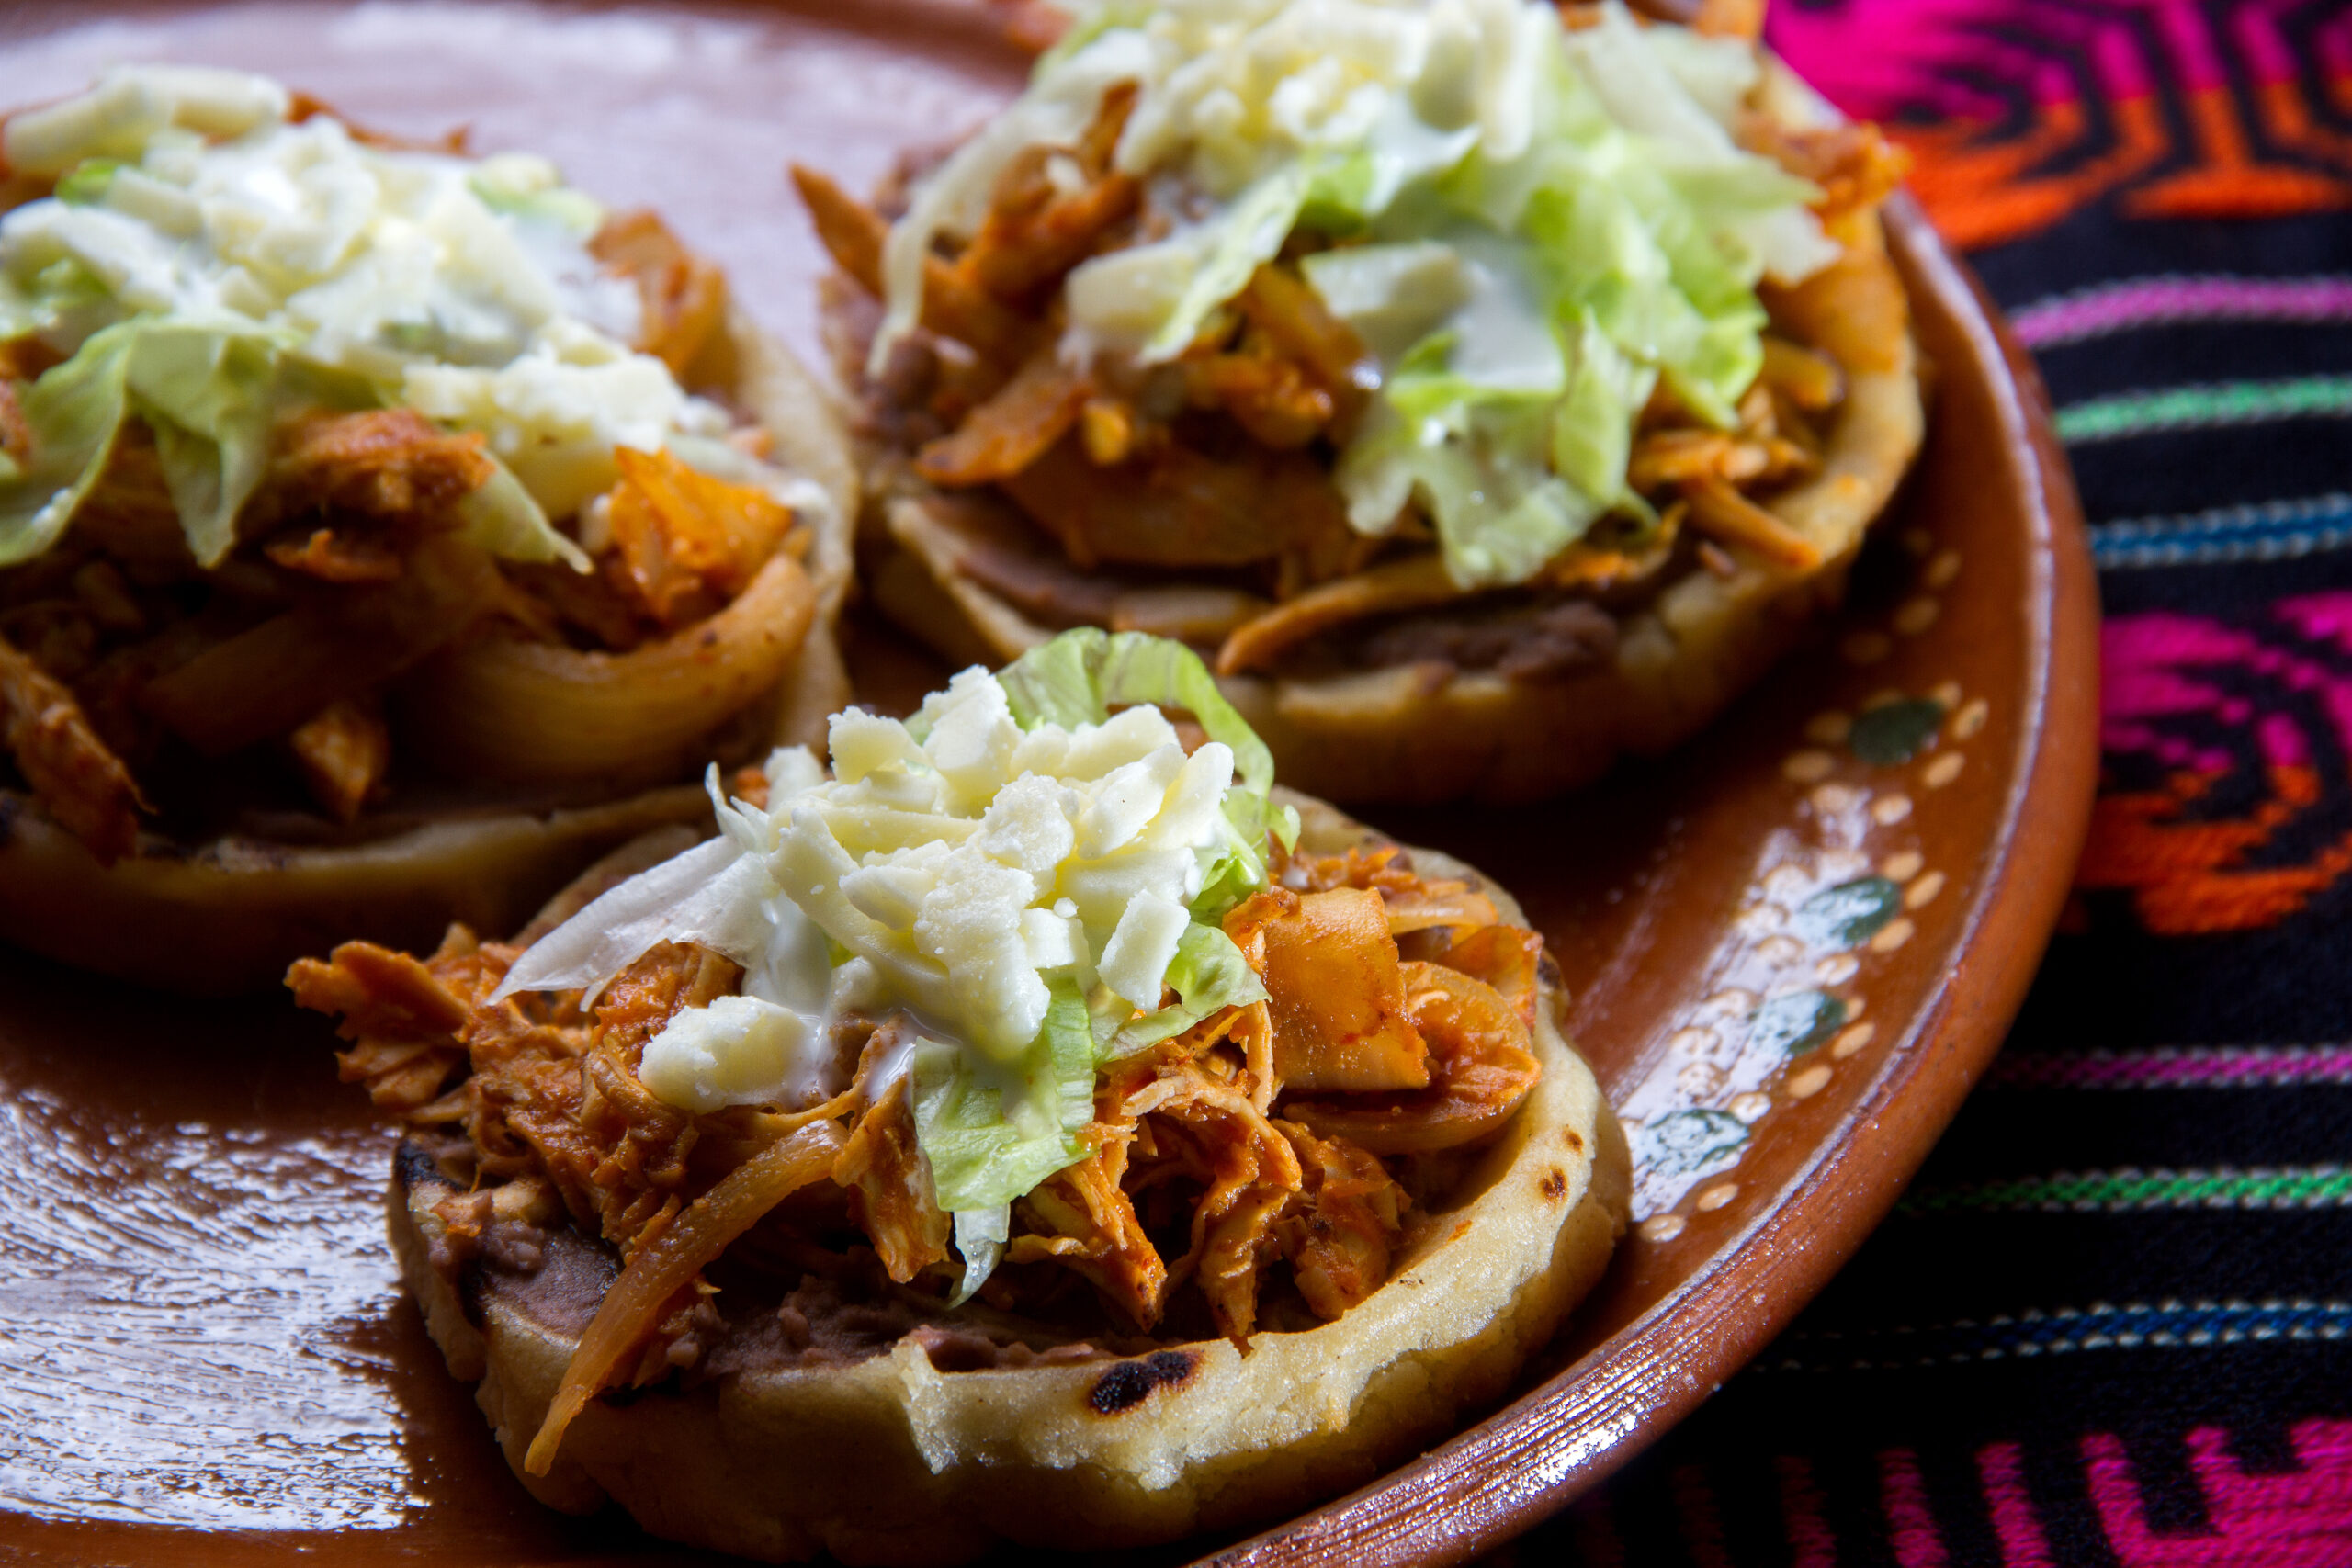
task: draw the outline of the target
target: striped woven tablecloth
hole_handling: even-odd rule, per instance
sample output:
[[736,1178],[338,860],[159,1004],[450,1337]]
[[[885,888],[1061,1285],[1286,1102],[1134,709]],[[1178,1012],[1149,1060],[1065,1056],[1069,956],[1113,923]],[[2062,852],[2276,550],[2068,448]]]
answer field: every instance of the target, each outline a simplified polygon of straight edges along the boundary
[[1915,157],[1912,188],[1973,263],[2043,367],[2090,521],[2105,608],[2102,792],[2068,918],[2004,1054],[1884,1228],[1792,1329],[1655,1451],[1509,1553],[1523,1563],[1901,1568],[2331,1568],[2352,1561],[2352,6],[2342,0],[1778,0],[1772,41],[1843,108],[1890,122]]

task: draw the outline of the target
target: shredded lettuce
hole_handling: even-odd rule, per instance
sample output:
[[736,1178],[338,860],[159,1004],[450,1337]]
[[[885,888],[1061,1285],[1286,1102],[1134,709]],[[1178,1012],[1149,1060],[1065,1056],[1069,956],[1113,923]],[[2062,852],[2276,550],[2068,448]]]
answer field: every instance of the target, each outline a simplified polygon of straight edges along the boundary
[[1236,773],[1244,787],[1262,797],[1272,785],[1274,764],[1270,750],[1225,696],[1200,657],[1181,642],[1140,633],[1110,633],[1090,626],[1061,633],[998,672],[1014,719],[1023,729],[1052,723],[1067,728],[1107,722],[1114,708],[1147,705],[1188,711],[1212,739],[1233,750]]
[[1215,926],[1232,907],[1266,886],[1268,875],[1264,847],[1271,833],[1287,848],[1295,844],[1298,827],[1296,812],[1246,789],[1229,791],[1223,805],[1227,829],[1220,846],[1200,853],[1201,890],[1188,906],[1193,920]]
[[1148,18],[1150,6],[1144,0],[1103,0],[1086,14],[1071,21],[1060,38],[1040,58],[1035,69],[1039,77],[1056,71],[1102,34],[1117,28],[1133,28]]
[[510,970],[492,998],[496,1001],[519,992],[596,987],[664,941],[696,942],[748,965],[767,951],[770,912],[763,904],[772,886],[763,863],[724,835],[708,840],[610,889],[526,951]]
[[234,546],[236,516],[263,478],[275,412],[274,389],[279,355],[288,335],[239,317],[212,318],[141,318],[112,330],[133,334],[128,380],[139,412],[154,434],[163,471],[192,553],[200,567],[215,567]]
[[914,321],[920,261],[940,233],[970,233],[999,173],[1023,147],[1067,144],[1114,69],[1140,89],[1115,157],[1170,224],[1162,239],[1093,258],[1069,276],[1066,355],[1128,351],[1147,364],[1181,355],[1272,257],[1300,250],[1302,274],[1378,359],[1381,397],[1342,452],[1338,475],[1354,528],[1381,536],[1416,505],[1434,524],[1449,573],[1465,589],[1522,582],[1608,512],[1655,521],[1624,482],[1624,454],[1642,407],[1661,385],[1701,419],[1727,428],[1761,364],[1759,279],[1799,280],[1837,256],[1808,205],[1820,192],[1739,145],[1732,130],[1762,77],[1755,48],[1664,24],[1642,26],[1615,0],[1573,32],[1540,0],[1103,0],[1077,3],[1069,41],[1040,62],[1024,96],[923,186],[890,241],[898,269],[886,281],[893,333]]
[[[203,568],[217,566],[235,546],[237,515],[264,478],[273,426],[280,410],[329,390],[323,380],[288,359],[289,330],[224,311],[133,316],[89,337],[71,358],[41,375],[23,401],[32,462],[0,486],[0,566],[32,558],[53,545],[104,469],[120,425],[134,414],[153,431],[164,479],[194,559]],[[484,548],[511,558],[587,564],[576,546],[555,530],[529,493],[501,466],[492,479],[460,503],[469,528]]]
[[153,431],[163,473],[198,564],[215,566],[233,546],[236,514],[263,476],[273,414],[272,394],[283,334],[240,317],[138,317],[95,334],[72,358],[41,376],[25,399],[24,412],[32,448],[32,464],[0,491],[0,565],[37,557],[54,543],[103,470],[120,426],[134,412]]
[[1305,201],[1309,185],[1305,168],[1295,165],[1273,172],[1244,194],[1211,231],[1211,239],[1169,318],[1145,344],[1139,356],[1145,364],[1173,359],[1190,344],[1212,312],[1242,290],[1260,265],[1278,254]]
[[1346,246],[1309,254],[1301,260],[1301,272],[1325,302],[1384,363],[1394,365],[1442,328],[1471,299],[1472,282],[1461,254],[1439,240],[1423,240]]
[[1626,484],[1634,421],[1656,387],[1657,371],[1634,360],[1601,331],[1588,311],[1579,314],[1568,390],[1553,408],[1549,448],[1551,468],[1580,493],[1608,506],[1646,510],[1646,502]]
[[1102,1053],[1106,1058],[1124,1055],[1180,1034],[1227,1007],[1246,1007],[1267,998],[1262,984],[1244,955],[1219,927],[1196,920],[1185,930],[1166,975],[1166,984],[1177,992],[1178,1001],[1120,1025]]
[[71,205],[90,205],[102,199],[123,164],[119,159],[94,158],[80,164],[58,181],[54,193],[58,199]]
[[1384,94],[1382,109],[1358,149],[1324,155],[1313,169],[1300,217],[1306,226],[1317,231],[1342,235],[1359,231],[1385,212],[1408,188],[1457,167],[1478,143],[1480,129],[1473,123],[1442,130],[1428,122],[1403,96]]
[[0,275],[0,337],[8,340],[29,337],[79,344],[122,315],[102,280],[75,257],[61,256],[32,269],[24,278]]
[[1010,1237],[1011,1210],[1009,1202],[991,1209],[953,1212],[953,1235],[956,1247],[964,1263],[956,1289],[948,1304],[952,1309],[970,1299],[996,1269]]
[[939,1207],[952,1213],[990,1210],[1009,1203],[1085,1155],[1080,1134],[1092,1122],[1096,1046],[1086,1002],[1073,980],[1055,979],[1045,1022],[1028,1051],[1013,1063],[999,1062],[957,1044],[928,1040],[915,1050],[911,1065],[917,1138],[929,1165]]
[[537,155],[508,152],[484,159],[468,176],[468,186],[491,211],[551,226],[583,240],[593,237],[605,219],[603,206],[582,193],[566,186],[553,164]]
[[1341,457],[1334,479],[1349,503],[1351,523],[1369,533],[1368,520],[1391,518],[1408,498],[1417,498],[1434,522],[1450,576],[1467,586],[1498,586],[1523,581],[1547,560],[1585,534],[1607,504],[1553,471],[1546,442],[1554,406],[1544,399],[1521,397],[1457,400],[1442,414],[1414,421],[1383,406]]
[[0,484],[0,566],[15,565],[40,555],[55,543],[104,469],[128,408],[130,335],[119,333],[110,339],[95,339],[71,360],[46,372],[23,399],[22,411],[31,439],[30,461]]
[[504,464],[492,459],[496,468],[490,479],[461,499],[458,509],[469,539],[491,554],[510,559],[532,562],[559,560],[581,572],[590,570],[589,558],[577,544],[553,527],[536,498]]

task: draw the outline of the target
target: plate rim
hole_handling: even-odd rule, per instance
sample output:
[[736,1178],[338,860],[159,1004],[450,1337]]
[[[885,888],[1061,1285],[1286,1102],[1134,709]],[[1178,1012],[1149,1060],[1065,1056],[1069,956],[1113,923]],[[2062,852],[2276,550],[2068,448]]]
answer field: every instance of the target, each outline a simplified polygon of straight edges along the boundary
[[[1459,1562],[1527,1531],[1608,1478],[1691,1413],[1793,1319],[1886,1216],[2003,1043],[2060,919],[2090,819],[2098,772],[2098,595],[2079,502],[2041,375],[1972,269],[1940,239],[1908,192],[1898,192],[1883,209],[1890,243],[1914,288],[1936,298],[1983,367],[2003,449],[2016,455],[2028,578],[2029,714],[1992,843],[1995,851],[1958,926],[1951,981],[1913,1016],[1853,1102],[1783,1186],[1805,1195],[1759,1212],[1665,1296],[1575,1362],[1442,1444],[1343,1496],[1195,1560],[1200,1568],[1385,1568]],[[1804,1246],[1771,1246],[1800,1228]]]

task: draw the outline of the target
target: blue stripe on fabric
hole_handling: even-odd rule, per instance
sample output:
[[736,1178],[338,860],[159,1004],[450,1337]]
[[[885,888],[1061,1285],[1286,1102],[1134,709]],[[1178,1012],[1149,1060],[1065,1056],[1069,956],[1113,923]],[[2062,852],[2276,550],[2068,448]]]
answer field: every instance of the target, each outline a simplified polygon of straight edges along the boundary
[[2352,494],[2332,492],[2316,497],[2243,505],[2175,516],[2145,518],[2094,525],[2090,530],[2093,557],[2100,570],[2153,568],[2293,558],[2352,545]]
[[2035,1311],[1925,1326],[1905,1326],[1853,1332],[1800,1330],[1786,1336],[1755,1366],[1772,1371],[1890,1369],[2037,1357],[2095,1350],[2166,1349],[2274,1342],[2335,1340],[2352,1337],[2352,1301],[2292,1299],[2255,1302],[2234,1301],[2165,1302]]

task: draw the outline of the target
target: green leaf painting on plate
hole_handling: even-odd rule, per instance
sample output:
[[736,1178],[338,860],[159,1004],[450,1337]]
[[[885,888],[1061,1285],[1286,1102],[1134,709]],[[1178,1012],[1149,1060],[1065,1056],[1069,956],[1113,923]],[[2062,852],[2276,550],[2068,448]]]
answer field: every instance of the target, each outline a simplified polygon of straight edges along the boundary
[[1946,712],[1942,704],[1928,697],[1884,703],[1866,710],[1854,718],[1848,742],[1855,756],[1868,764],[1890,767],[1908,761],[1930,745]]
[[1860,878],[1821,890],[1806,899],[1794,913],[1791,926],[1797,936],[1814,946],[1843,951],[1863,943],[1894,918],[1901,905],[1901,888],[1883,875]]

